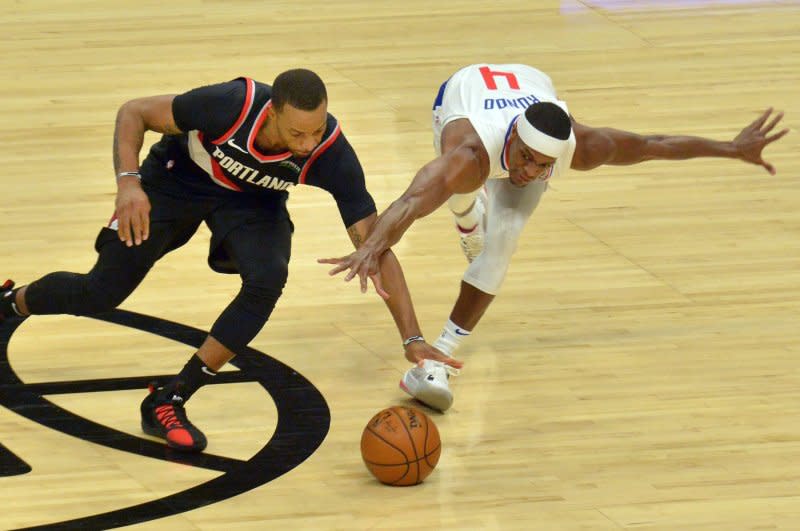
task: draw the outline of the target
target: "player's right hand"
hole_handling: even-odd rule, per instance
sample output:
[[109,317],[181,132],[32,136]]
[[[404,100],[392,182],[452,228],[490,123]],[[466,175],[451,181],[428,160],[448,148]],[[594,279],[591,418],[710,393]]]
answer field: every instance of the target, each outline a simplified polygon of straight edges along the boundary
[[151,206],[147,195],[142,188],[137,177],[133,176],[119,178],[117,195],[115,205],[116,209],[115,213],[118,221],[118,238],[129,247],[139,245],[149,237],[149,226]]
[[354,252],[344,257],[324,258],[317,259],[318,263],[332,264],[336,264],[336,267],[329,271],[329,275],[333,276],[346,270],[350,270],[343,279],[348,282],[357,276],[359,276],[361,292],[366,293],[368,286],[368,280],[372,281],[376,291],[384,300],[388,299],[390,295],[383,288],[380,274],[379,265],[380,253],[376,253],[366,245],[363,245]]

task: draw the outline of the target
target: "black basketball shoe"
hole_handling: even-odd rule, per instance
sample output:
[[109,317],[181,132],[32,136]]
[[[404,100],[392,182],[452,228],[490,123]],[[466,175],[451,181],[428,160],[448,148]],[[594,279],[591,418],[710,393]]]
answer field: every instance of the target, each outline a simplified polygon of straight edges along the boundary
[[144,432],[153,436],[165,439],[168,446],[177,450],[187,452],[200,452],[206,448],[207,442],[206,436],[188,420],[183,404],[183,400],[179,395],[161,396],[163,390],[151,390],[150,394],[145,398],[141,405],[141,424]]
[[11,280],[6,280],[0,287],[0,323],[7,318],[18,314],[15,310],[14,293],[13,289],[16,284]]

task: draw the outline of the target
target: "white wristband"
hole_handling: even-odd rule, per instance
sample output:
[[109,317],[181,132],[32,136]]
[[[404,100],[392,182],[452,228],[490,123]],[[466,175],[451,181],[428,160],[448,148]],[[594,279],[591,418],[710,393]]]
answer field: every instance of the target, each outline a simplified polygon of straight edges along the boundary
[[121,172],[117,174],[116,179],[117,177],[117,180],[122,177],[129,176],[136,176],[140,181],[141,179],[141,175],[139,171],[124,171],[126,172]]
[[413,342],[420,341],[425,341],[424,337],[420,336],[416,335],[418,336],[412,336],[408,338],[403,341],[403,346],[406,347]]

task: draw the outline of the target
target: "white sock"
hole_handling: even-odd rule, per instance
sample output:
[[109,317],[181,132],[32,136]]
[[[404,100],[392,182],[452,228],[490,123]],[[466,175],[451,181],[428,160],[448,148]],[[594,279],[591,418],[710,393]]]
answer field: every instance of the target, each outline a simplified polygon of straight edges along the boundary
[[471,332],[460,327],[450,320],[448,320],[444,327],[442,332],[438,338],[434,341],[433,346],[441,351],[448,356],[452,357],[453,353],[459,346],[464,339],[469,336]]

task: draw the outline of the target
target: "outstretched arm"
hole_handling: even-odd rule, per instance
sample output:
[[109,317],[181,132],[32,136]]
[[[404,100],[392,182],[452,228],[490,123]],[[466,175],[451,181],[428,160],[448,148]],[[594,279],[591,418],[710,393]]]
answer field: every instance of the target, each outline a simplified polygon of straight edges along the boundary
[[454,193],[466,193],[479,189],[488,175],[488,154],[467,120],[459,120],[448,125],[443,136],[443,154],[427,164],[417,173],[407,190],[379,216],[368,237],[356,252],[344,257],[320,259],[320,263],[338,264],[329,274],[333,275],[351,269],[344,279],[348,281],[358,275],[360,279],[361,291],[366,293],[369,277],[375,281],[380,256],[398,241],[415,220],[429,214],[438,208]]
[[[380,256],[378,277],[380,280],[376,282],[376,288],[384,300],[392,316],[401,337],[401,341],[422,336],[406,281],[400,264],[393,252],[389,249]],[[462,366],[461,362],[445,355],[423,340],[416,340],[404,345],[405,356],[410,362],[419,364],[425,359],[433,359],[458,368]],[[347,231],[356,249],[360,248],[369,231],[376,221],[378,215],[374,213],[348,227]],[[379,286],[384,286],[388,292],[393,293],[391,297]]]
[[771,107],[745,128],[731,141],[720,141],[694,136],[643,135],[610,128],[594,128],[572,121],[577,143],[571,166],[575,170],[589,170],[604,164],[617,165],[630,165],[649,160],[681,160],[699,157],[718,157],[733,158],[764,167],[771,175],[776,173],[774,166],[762,159],[762,152],[765,147],[783,137],[789,130],[785,129],[773,134],[769,134],[782,119],[784,113],[777,113],[770,121]]
[[380,253],[386,250],[397,242],[416,219],[427,216],[441,206],[453,193],[467,193],[480,187],[483,183],[477,155],[474,149],[468,146],[462,146],[438,157],[421,168],[404,193],[389,206],[379,217],[376,225],[365,243]]

